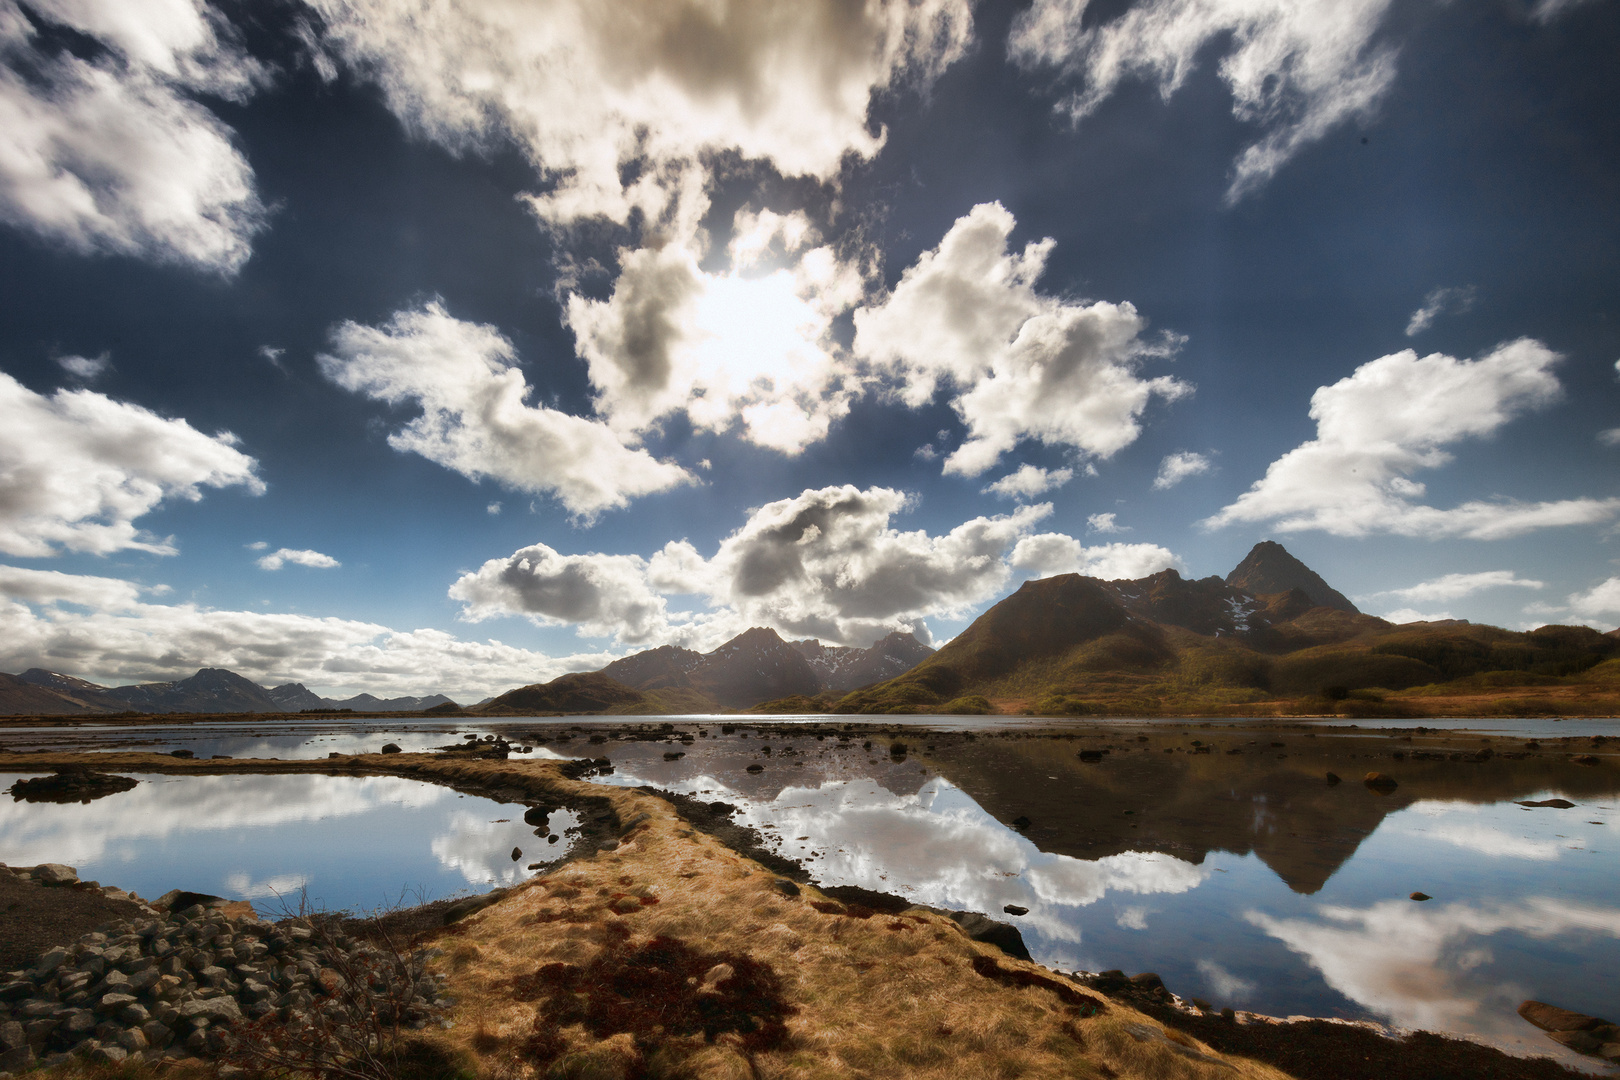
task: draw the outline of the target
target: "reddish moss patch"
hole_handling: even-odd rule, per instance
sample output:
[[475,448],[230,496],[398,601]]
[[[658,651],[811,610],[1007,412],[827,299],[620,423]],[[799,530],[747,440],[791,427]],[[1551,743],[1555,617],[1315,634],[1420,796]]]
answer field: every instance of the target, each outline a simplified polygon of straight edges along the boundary
[[980,955],[974,958],[972,965],[975,972],[982,976],[1006,985],[1018,987],[1032,986],[1050,990],[1068,1007],[1079,1010],[1078,1015],[1085,1017],[1095,1016],[1105,1012],[1107,1007],[1101,999],[1082,992],[1066,982],[1026,970],[1002,967],[992,957]]
[[786,1002],[779,977],[771,967],[743,954],[702,951],[677,938],[659,937],[638,944],[612,943],[588,964],[549,963],[510,981],[516,1000],[540,1002],[532,1032],[522,1047],[526,1057],[543,1067],[567,1048],[561,1030],[578,1023],[599,1040],[629,1032],[644,1056],[670,1037],[700,1035],[710,1041],[722,1033],[738,1033],[749,1052],[779,1048],[789,1038],[784,1019],[797,1011]]

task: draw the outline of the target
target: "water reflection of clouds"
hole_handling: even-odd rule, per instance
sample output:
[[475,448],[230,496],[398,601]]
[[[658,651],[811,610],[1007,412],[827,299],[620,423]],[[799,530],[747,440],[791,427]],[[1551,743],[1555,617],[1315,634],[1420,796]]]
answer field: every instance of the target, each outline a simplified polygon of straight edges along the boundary
[[[471,885],[509,886],[525,880],[537,872],[526,869],[530,862],[550,862],[563,858],[572,846],[573,838],[569,834],[580,822],[574,811],[558,810],[548,817],[548,828],[563,838],[551,845],[518,817],[505,821],[493,820],[459,809],[449,815],[445,830],[434,836],[430,845],[431,852],[445,868],[458,872]],[[522,852],[518,859],[511,859],[510,852],[515,848]]]
[[1247,911],[1245,918],[1306,959],[1333,988],[1398,1027],[1467,1032],[1514,1039],[1525,1032],[1514,1010],[1526,992],[1514,984],[1470,975],[1491,961],[1490,949],[1480,939],[1509,930],[1539,940],[1582,932],[1620,938],[1620,909],[1539,896],[1511,903],[1420,905],[1404,900],[1382,901],[1364,909],[1330,905],[1318,908],[1318,918],[1275,918],[1259,911]]
[[[1396,837],[1436,841],[1492,858],[1513,858],[1544,862],[1556,861],[1564,850],[1585,848],[1589,821],[1580,808],[1527,808],[1514,804],[1482,805],[1458,801],[1422,800],[1386,820],[1381,829]],[[1529,796],[1532,801],[1553,797],[1547,794]]]
[[[1004,905],[1016,905],[1030,910],[1017,924],[1052,941],[1079,943],[1081,928],[1075,910],[1092,904],[1112,892],[1143,895],[1187,892],[1205,880],[1209,871],[1168,854],[1134,851],[1090,861],[1044,852],[981,808],[969,795],[941,777],[931,778],[912,795],[897,794],[868,780],[828,780],[814,787],[786,787],[769,800],[750,800],[711,775],[686,778],[678,787],[738,803],[737,822],[760,829],[784,855],[801,860],[816,880],[826,885],[849,885],[901,894],[918,903],[1001,916]],[[619,783],[641,783],[633,775],[620,775]]]
[[238,871],[226,875],[225,884],[230,895],[248,900],[275,899],[296,910],[300,892],[310,883],[309,875],[297,873],[277,875],[256,883],[249,873]]
[[[392,777],[338,778],[296,774],[169,777],[135,774],[142,782],[131,790],[85,804],[44,804],[0,801],[0,838],[6,863],[28,865],[51,861],[80,865],[110,859],[129,861],[142,842],[162,840],[187,832],[269,827],[363,814],[383,806],[411,808],[426,807],[456,796],[448,788]],[[0,787],[11,783],[10,775],[0,777]]]

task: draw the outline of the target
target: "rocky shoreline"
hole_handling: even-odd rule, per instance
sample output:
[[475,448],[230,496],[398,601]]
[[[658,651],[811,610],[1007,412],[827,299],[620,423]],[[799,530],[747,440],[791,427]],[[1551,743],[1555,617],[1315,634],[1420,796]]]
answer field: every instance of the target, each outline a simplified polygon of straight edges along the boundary
[[[140,903],[145,917],[117,921],[44,952],[30,968],[6,972],[0,986],[0,1076],[67,1063],[76,1056],[105,1066],[140,1060],[250,1058],[281,1049],[314,1031],[340,1039],[365,1022],[420,1030],[443,1005],[438,980],[426,974],[426,954],[396,952],[345,934],[340,927],[313,919],[261,920],[248,905],[176,890],[149,905],[116,888],[105,888],[107,898]],[[42,890],[82,886],[71,866],[45,865],[4,871]],[[354,1008],[356,992],[364,993],[366,1016]]]

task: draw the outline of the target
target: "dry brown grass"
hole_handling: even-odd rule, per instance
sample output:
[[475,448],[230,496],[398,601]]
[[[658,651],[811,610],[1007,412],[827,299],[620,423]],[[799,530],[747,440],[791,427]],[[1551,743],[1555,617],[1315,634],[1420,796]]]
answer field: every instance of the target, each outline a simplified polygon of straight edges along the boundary
[[[1255,1063],[1223,1057],[1133,1010],[1095,998],[1066,979],[972,941],[946,918],[917,909],[894,916],[847,908],[807,887],[799,897],[783,896],[766,870],[685,825],[665,802],[637,791],[607,790],[622,821],[638,821],[618,848],[540,878],[466,922],[444,943],[458,1023],[443,1036],[479,1058],[480,1073],[496,1077],[590,1076],[724,1078],[931,1078],[1002,1077],[1280,1078],[1286,1075]],[[608,955],[638,955],[662,938],[711,957],[744,957],[771,973],[787,1011],[780,1037],[744,1026],[714,1033],[612,1031],[615,1017],[603,1012],[558,1028],[586,991],[580,973]],[[577,788],[540,763],[507,766],[550,795]],[[728,971],[715,969],[686,983],[693,998],[727,989]],[[566,982],[564,993],[545,997],[545,978]]]

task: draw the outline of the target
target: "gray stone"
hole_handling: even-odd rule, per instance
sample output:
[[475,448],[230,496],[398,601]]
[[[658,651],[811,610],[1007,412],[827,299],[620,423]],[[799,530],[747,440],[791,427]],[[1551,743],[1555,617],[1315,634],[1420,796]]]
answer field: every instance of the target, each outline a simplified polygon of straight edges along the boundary
[[179,1015],[182,1020],[191,1021],[202,1019],[224,1023],[239,1021],[242,1017],[238,1003],[230,997],[217,997],[212,999],[191,1001],[179,1006]]
[[44,953],[39,959],[33,971],[34,979],[42,981],[51,975],[69,959],[68,949],[58,946]]
[[102,997],[96,1006],[97,1011],[114,1013],[128,1006],[137,1004],[137,999],[132,995],[120,993],[109,993]]
[[0,1001],[13,1002],[28,999],[34,995],[35,987],[32,982],[25,980],[19,980],[0,985]]
[[131,1004],[120,1010],[117,1018],[124,1023],[136,1026],[146,1023],[151,1017],[149,1010],[140,1004]]
[[27,1040],[24,1026],[16,1021],[8,1021],[0,1024],[0,1049],[7,1050],[13,1050],[26,1044]]
[[167,1026],[156,1020],[151,1020],[141,1026],[142,1033],[146,1038],[149,1045],[160,1049],[166,1046],[172,1041],[173,1035],[172,1030]]
[[31,873],[32,879],[35,883],[48,886],[68,885],[78,882],[79,878],[76,868],[57,863],[47,863],[34,867]]
[[157,985],[163,976],[155,967],[150,967],[130,975],[127,985],[129,992],[139,993]]
[[23,1046],[0,1053],[0,1071],[15,1073],[21,1072],[29,1068],[35,1062],[35,1054],[33,1049],[27,1045]]
[[1027,960],[1031,957],[1018,929],[1010,924],[989,918],[979,913],[963,911],[948,913],[950,918],[958,924],[970,939],[999,947],[1006,953],[1019,959]]
[[29,1022],[25,1027],[28,1044],[37,1051],[44,1048],[51,1035],[60,1025],[60,1021],[52,1018],[41,1018]]
[[100,1064],[118,1065],[129,1057],[129,1052],[122,1047],[115,1045],[98,1045],[88,1053],[88,1057],[90,1061]]
[[149,1045],[143,1033],[137,1028],[130,1028],[119,1033],[116,1037],[117,1044],[126,1050],[132,1053],[147,1049]]
[[97,1022],[92,1012],[84,1009],[74,1009],[65,1017],[62,1027],[70,1035],[84,1036],[93,1030]]

